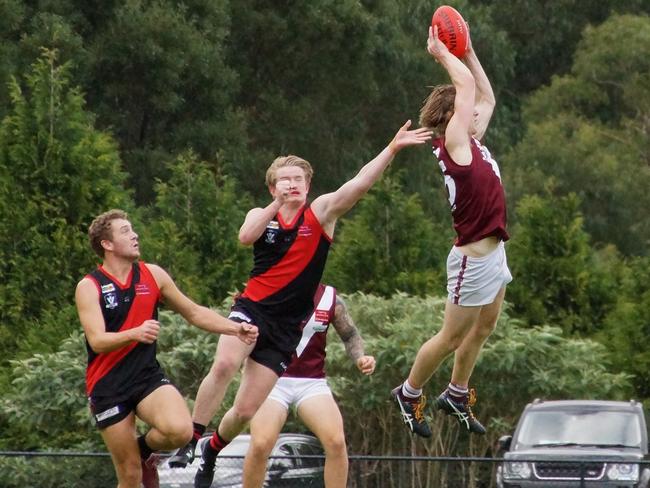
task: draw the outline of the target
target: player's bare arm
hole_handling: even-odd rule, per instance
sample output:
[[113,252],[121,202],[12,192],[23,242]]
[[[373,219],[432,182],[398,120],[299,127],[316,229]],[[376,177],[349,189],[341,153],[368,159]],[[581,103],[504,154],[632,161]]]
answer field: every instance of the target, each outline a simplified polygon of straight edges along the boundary
[[476,91],[475,98],[474,137],[480,140],[482,139],[487,129],[493,113],[496,102],[493,90],[489,80],[473,48],[470,35],[468,51],[462,60],[469,69],[473,76],[475,81]]
[[364,343],[343,299],[337,295],[336,299],[334,320],[332,324],[340,337],[343,343],[347,353],[361,372],[367,375],[372,374],[375,368],[375,360],[373,356],[366,355],[364,349]]
[[239,231],[239,237],[240,243],[247,245],[251,245],[262,235],[272,218],[277,214],[289,195],[290,191],[290,182],[285,180],[279,180],[269,189],[274,199],[270,204],[263,208],[258,207],[249,211]]
[[456,90],[454,112],[447,126],[445,133],[445,147],[455,162],[461,165],[470,164],[472,159],[469,136],[470,128],[473,122],[475,97],[475,80],[470,70],[464,63],[451,53],[445,45],[438,37],[437,26],[429,29],[429,35],[427,43],[427,50],[447,71]]
[[397,153],[406,147],[414,145],[421,145],[431,139],[432,132],[425,128],[409,130],[412,121],[408,120],[398,131],[388,146],[381,151],[375,158],[364,166],[355,177],[348,181],[334,192],[323,195],[315,199],[311,206],[316,216],[328,234],[332,236],[333,226],[336,219],[351,209],[382,175]]
[[90,346],[95,353],[106,353],[124,347],[135,341],[149,344],[154,342],[157,338],[160,327],[158,322],[154,320],[147,320],[137,327],[123,331],[115,332],[106,332],[105,323],[99,303],[99,299],[97,287],[91,280],[85,278],[78,283],[75,293],[75,300],[78,313],[84,332]]
[[147,264],[157,282],[165,303],[170,308],[184,317],[190,324],[212,333],[237,336],[242,341],[247,344],[254,343],[258,335],[257,327],[250,324],[234,322],[205,306],[198,305],[181,292],[167,272],[157,265]]

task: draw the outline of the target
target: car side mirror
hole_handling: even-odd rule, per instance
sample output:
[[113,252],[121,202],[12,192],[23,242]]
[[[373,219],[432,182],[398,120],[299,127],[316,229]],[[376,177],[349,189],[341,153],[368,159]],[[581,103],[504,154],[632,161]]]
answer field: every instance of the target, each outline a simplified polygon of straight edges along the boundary
[[510,449],[512,440],[512,436],[510,435],[504,435],[498,439],[498,443],[499,451],[507,451]]

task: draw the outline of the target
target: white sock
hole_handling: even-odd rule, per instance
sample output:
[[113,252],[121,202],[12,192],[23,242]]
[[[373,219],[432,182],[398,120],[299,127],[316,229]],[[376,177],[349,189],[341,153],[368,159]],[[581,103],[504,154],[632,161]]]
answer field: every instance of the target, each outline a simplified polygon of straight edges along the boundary
[[462,386],[451,383],[450,382],[447,388],[450,395],[454,398],[459,399],[463,399],[467,397],[468,393],[468,389],[466,386]]
[[415,388],[409,384],[408,380],[405,380],[402,386],[402,394],[407,398],[416,398],[420,397],[422,393],[422,389],[420,388]]

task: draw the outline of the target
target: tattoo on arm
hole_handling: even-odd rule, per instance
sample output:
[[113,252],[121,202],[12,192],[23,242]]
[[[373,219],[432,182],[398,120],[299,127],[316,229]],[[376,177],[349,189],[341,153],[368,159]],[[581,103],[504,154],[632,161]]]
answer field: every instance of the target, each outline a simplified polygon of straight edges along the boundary
[[334,319],[332,324],[343,342],[345,348],[348,355],[354,362],[365,354],[363,341],[355,324],[350,314],[344,301],[337,294],[336,301]]

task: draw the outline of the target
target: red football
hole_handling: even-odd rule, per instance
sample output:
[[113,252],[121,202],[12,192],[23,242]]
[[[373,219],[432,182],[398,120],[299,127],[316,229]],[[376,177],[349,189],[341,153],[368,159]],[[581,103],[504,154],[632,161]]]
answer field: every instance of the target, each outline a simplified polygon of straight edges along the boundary
[[460,13],[452,7],[447,5],[443,5],[434,12],[431,23],[432,27],[438,25],[438,37],[447,47],[451,53],[460,58],[464,57],[469,45],[469,36],[466,23]]

